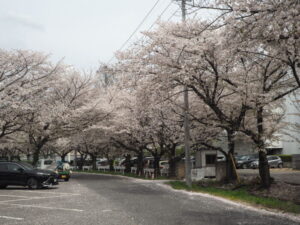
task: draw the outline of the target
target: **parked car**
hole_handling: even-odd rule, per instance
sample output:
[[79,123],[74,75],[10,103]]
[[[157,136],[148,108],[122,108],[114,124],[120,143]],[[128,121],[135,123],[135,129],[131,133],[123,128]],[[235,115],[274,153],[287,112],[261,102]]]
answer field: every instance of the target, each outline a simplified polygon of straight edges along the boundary
[[70,179],[72,171],[70,169],[70,164],[66,162],[60,162],[56,168],[55,171],[58,175],[58,179],[62,179],[67,182]]
[[[279,156],[275,156],[269,155],[271,156],[267,156],[267,160],[268,160],[269,167],[274,168],[281,168],[283,167],[283,163],[280,157]],[[258,168],[259,164],[258,158],[257,160],[256,160],[252,162],[251,161],[250,167],[254,169]]]
[[27,186],[30,189],[36,189],[44,187],[47,187],[58,184],[58,176],[55,172],[48,170],[43,170],[34,168],[33,166],[27,163],[23,162],[0,162],[0,188],[5,188],[9,185]]
[[226,161],[226,157],[223,155],[218,155],[217,158],[217,162],[219,162]]
[[97,160],[96,163],[96,167],[101,166],[105,166],[109,165],[109,163],[107,159],[99,159],[101,160]]
[[159,163],[160,169],[166,169],[166,171],[169,167],[169,162],[167,161],[160,161]]
[[246,169],[252,167],[250,166],[253,161],[258,160],[258,155],[244,155],[236,158],[236,164],[237,162],[236,167],[239,168]]
[[37,168],[39,169],[43,169],[50,170],[51,167],[54,167],[52,166],[57,164],[56,163],[54,160],[50,159],[40,159],[37,164]]

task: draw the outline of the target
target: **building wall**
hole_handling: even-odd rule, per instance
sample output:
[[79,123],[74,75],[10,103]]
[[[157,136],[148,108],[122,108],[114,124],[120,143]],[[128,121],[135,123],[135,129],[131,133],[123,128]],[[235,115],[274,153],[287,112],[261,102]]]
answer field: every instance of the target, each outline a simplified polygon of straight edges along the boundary
[[[300,154],[300,143],[298,142],[293,138],[290,136],[296,137],[296,139],[300,140],[300,129],[299,132],[294,132],[287,128],[285,129],[284,129],[282,133],[287,133],[290,135],[285,134],[281,134],[282,149],[283,148],[282,154]],[[287,98],[286,103],[286,115],[284,119],[285,122],[292,124],[296,124],[296,123],[300,124],[300,116],[295,115],[295,114],[300,113],[297,109],[292,102],[293,101],[292,99],[294,98]]]
[[[253,154],[255,153],[255,149],[253,143],[250,141],[248,141],[243,139],[239,139],[235,141],[235,154],[238,155],[242,155]],[[228,149],[226,137],[220,137],[220,139],[223,140],[217,143],[216,144],[215,142],[216,146],[221,146],[224,151],[228,152]],[[216,153],[219,155],[222,155],[222,153],[220,152]]]
[[[267,149],[270,154],[300,154],[300,131],[296,132],[287,126],[279,133],[279,141],[274,141],[269,145]],[[293,97],[291,96],[286,99],[285,108],[286,112],[285,113],[284,121],[288,124],[300,124],[300,105],[298,110],[293,103]],[[236,141],[235,146],[235,150],[236,154],[241,155],[257,153],[252,142],[250,141],[246,141],[241,139]],[[220,142],[219,146],[222,146],[225,151],[227,151],[227,142],[224,137],[222,142]],[[298,138],[299,142],[296,141]]]

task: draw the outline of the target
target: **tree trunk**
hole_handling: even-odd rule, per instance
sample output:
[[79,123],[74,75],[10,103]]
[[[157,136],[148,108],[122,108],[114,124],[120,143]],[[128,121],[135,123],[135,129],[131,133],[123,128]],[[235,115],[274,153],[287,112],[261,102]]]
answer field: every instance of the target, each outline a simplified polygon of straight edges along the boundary
[[176,176],[176,170],[177,164],[181,159],[181,157],[176,157],[176,146],[174,146],[170,149],[169,154],[169,162],[168,160],[169,166],[169,177],[171,178],[175,178]]
[[144,154],[142,149],[141,149],[138,155],[137,160],[137,169],[136,174],[142,176],[144,175]]
[[33,166],[37,166],[37,164],[39,160],[39,158],[41,147],[37,146],[36,146],[33,153],[33,160],[32,164]]
[[92,161],[92,169],[95,170],[97,169],[96,165],[96,161],[97,157],[95,155],[91,154],[90,154]]
[[61,155],[61,161],[64,162],[65,160],[66,154],[62,154],[64,155]]
[[227,167],[227,172],[226,170],[227,178],[227,182],[234,182],[238,179],[237,178],[234,167],[235,166],[233,160],[232,160],[234,155],[235,145],[234,136],[234,132],[232,131],[227,131],[228,147]]
[[108,154],[106,156],[109,168],[109,171],[114,171],[114,157],[110,158]]
[[154,170],[154,176],[155,178],[159,176],[160,174],[160,166],[159,168],[160,157],[159,155],[155,155],[154,158],[154,164],[153,162]]
[[258,137],[257,144],[258,142],[259,154],[259,172],[261,180],[261,184],[263,188],[269,188],[271,184],[271,180],[269,167],[266,154],[265,151],[265,144],[263,138],[264,133],[263,124],[263,107],[259,107],[257,111],[257,123]]
[[82,170],[84,161],[85,161],[84,154],[82,153],[80,153],[80,162],[78,163],[79,165],[78,164],[79,170]]
[[[33,154],[33,160],[32,165],[35,166],[37,165],[39,158],[40,153],[42,148],[48,141],[48,137],[38,137],[37,140]],[[32,143],[31,139],[30,142]]]
[[28,163],[30,160],[30,154],[27,154],[26,157]]
[[263,151],[259,151],[259,172],[261,180],[261,186],[264,188],[269,188],[271,184],[271,180],[269,167],[266,155],[267,154]]
[[125,168],[124,172],[126,173],[130,173],[131,171],[131,158],[130,154],[127,154],[125,157],[125,163],[124,161]]

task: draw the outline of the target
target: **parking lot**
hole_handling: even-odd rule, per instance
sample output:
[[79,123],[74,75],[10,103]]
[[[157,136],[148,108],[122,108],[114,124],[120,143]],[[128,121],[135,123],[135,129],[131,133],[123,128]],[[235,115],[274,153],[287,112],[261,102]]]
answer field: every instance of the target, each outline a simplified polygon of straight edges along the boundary
[[[29,190],[26,188],[9,186],[7,189],[0,190],[0,224],[17,224],[22,221],[22,224],[46,224],[44,220],[49,222],[58,220],[68,219],[68,217],[79,217],[84,211],[81,204],[78,204],[81,196],[70,184],[61,182],[57,188],[53,188],[36,190]],[[68,192],[62,192],[63,190]]]
[[15,187],[10,187],[0,190],[0,225],[95,225],[99,224],[104,225],[116,225],[120,224],[125,225],[164,225],[171,224],[190,225],[194,224],[201,225],[222,225],[226,224],[235,225],[258,225],[263,219],[265,225],[270,225],[274,224],[283,225],[294,225],[299,224],[300,220],[289,219],[286,216],[263,212],[247,208],[237,204],[231,204],[227,202],[207,197],[194,195],[189,195],[179,192],[172,191],[168,188],[163,187],[157,183],[150,181],[136,180],[114,176],[102,175],[73,174],[69,182],[62,182],[55,188],[35,190],[29,190],[25,188]]
[[[49,188],[34,190],[28,190],[27,188],[10,186],[5,189],[0,189],[0,225],[10,225],[14,224],[23,225],[64,225],[68,224],[77,225],[116,224],[137,224],[132,221],[132,217],[125,212],[122,211],[122,208],[113,203],[107,196],[98,193],[85,184],[90,184],[90,178],[86,179],[84,176],[79,178],[78,180],[75,174],[68,182],[61,181],[59,185]],[[99,190],[103,184],[103,183],[97,179],[92,179],[92,185],[96,184]],[[123,202],[121,198],[119,202]],[[107,179],[110,180],[109,176]]]

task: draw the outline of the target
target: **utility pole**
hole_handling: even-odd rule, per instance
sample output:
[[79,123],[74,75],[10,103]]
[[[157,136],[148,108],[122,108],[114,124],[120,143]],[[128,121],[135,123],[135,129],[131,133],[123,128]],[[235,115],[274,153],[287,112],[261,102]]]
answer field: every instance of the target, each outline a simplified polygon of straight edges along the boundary
[[[191,176],[191,165],[190,146],[190,135],[189,116],[189,106],[188,89],[187,84],[185,84],[183,94],[184,92],[184,134],[185,158],[185,179],[187,186],[191,187],[192,183]],[[188,0],[181,0],[182,19],[182,23],[184,24],[186,19],[186,1]]]

